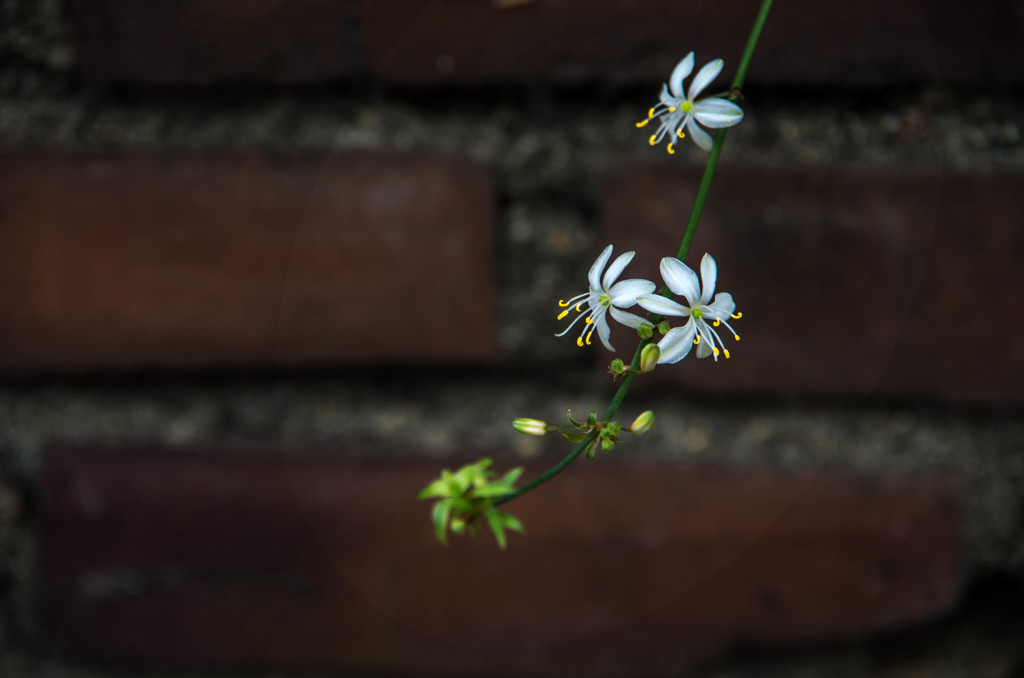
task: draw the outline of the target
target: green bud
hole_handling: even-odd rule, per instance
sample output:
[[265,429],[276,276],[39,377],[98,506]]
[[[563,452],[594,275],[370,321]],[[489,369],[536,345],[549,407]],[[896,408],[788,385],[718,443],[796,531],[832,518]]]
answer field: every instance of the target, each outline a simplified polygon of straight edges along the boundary
[[595,458],[596,452],[596,441],[593,441],[588,447],[586,452],[586,456],[589,461],[591,461]]
[[621,375],[626,370],[625,365],[622,360],[617,358],[611,361],[609,368],[609,372],[616,375]]
[[663,319],[658,325],[658,331],[663,335],[667,334],[671,328],[669,321]]
[[547,426],[545,422],[539,420],[528,418],[518,418],[513,421],[513,427],[519,432],[527,435],[538,436],[543,436],[547,430]]
[[601,447],[603,452],[609,452],[614,448],[615,444],[613,440],[605,438],[601,442]]
[[589,429],[593,429],[596,427],[597,423],[596,411],[591,411],[588,416],[587,425]]
[[647,432],[652,428],[654,421],[654,413],[651,411],[645,411],[636,418],[630,427],[630,431],[635,434],[640,435]]
[[646,323],[637,328],[637,332],[640,338],[645,339],[649,339],[653,336],[654,326]]
[[621,426],[618,422],[612,421],[605,426],[605,430],[608,436],[614,437],[618,435],[621,431]]
[[641,353],[640,370],[643,373],[648,373],[654,370],[661,356],[661,351],[659,346],[653,343],[645,346]]

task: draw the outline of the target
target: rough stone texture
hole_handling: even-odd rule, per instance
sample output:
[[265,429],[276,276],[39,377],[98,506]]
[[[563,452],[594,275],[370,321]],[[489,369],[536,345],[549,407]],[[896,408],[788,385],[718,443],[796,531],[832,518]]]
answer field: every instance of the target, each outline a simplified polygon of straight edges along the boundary
[[[491,261],[493,188],[486,171],[475,165],[436,157],[375,153],[317,156],[269,154],[27,153],[0,154],[0,325],[0,367],[16,371],[71,369],[380,362],[384,360],[469,362],[492,358],[496,353],[494,276]],[[473,342],[462,339],[466,326],[474,327]]]
[[166,84],[200,84],[226,80],[299,83],[328,80],[354,75],[357,49],[353,26],[355,3],[349,0],[162,0],[140,3],[133,0],[73,0],[78,51],[82,74],[96,82],[127,81]]
[[[729,165],[716,174],[716,184],[729,187],[708,205],[687,261],[697,271],[704,252],[711,252],[720,265],[717,290],[731,292],[744,316],[731,324],[738,333],[756,339],[737,343],[725,325],[718,328],[732,360],[695,362],[685,370],[657,370],[646,385],[678,384],[689,392],[735,394],[863,395],[945,399],[958,402],[1024,404],[1024,352],[1017,337],[1024,333],[1024,317],[1000,312],[999,330],[985,322],[969,322],[979,302],[994,309],[1013,309],[1024,296],[1024,235],[1019,227],[1024,198],[1016,188],[1024,182],[1024,174],[965,174],[916,169],[868,168],[803,169],[776,165],[749,166]],[[698,167],[686,172],[675,166],[646,164],[625,167],[608,181],[603,194],[608,241],[638,253],[626,274],[661,282],[658,264],[662,256],[674,256],[679,240],[680,218],[693,202],[701,173]],[[619,346],[635,346],[626,327],[614,335]]]
[[[289,449],[172,451],[65,448],[51,452],[44,461],[40,531],[44,615],[60,644],[76,654],[160,664],[333,666],[399,672],[580,675],[671,675],[695,659],[706,659],[739,642],[783,644],[899,628],[948,611],[958,594],[957,510],[951,489],[933,479],[871,481],[827,473],[784,475],[760,472],[699,470],[676,465],[597,464],[514,506],[530,532],[498,559],[490,539],[461,540],[442,550],[420,522],[405,519],[427,511],[414,495],[438,470],[418,459],[382,461],[377,450],[323,452],[346,460],[317,459]],[[622,486],[645,488],[623,505],[618,494]]]

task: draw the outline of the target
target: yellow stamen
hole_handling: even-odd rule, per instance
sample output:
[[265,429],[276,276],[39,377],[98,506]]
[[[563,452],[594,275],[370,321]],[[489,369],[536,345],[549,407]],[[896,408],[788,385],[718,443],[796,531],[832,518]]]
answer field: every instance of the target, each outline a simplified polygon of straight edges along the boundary
[[650,121],[650,119],[648,119],[640,122],[636,123],[636,128],[641,128],[647,125]]
[[559,300],[558,305],[561,307],[567,307],[571,304],[570,303],[562,300]]
[[591,345],[591,338],[593,334],[594,330],[591,330],[586,336],[586,343],[587,345]]
[[738,319],[742,318],[743,313],[735,313],[737,314],[732,314],[731,317],[733,319]]
[[576,312],[580,313],[582,312],[581,307],[582,301],[575,306],[575,308]]
[[726,349],[724,349],[724,354],[726,359],[728,359],[731,357],[729,351]]
[[576,342],[578,347],[583,347],[584,345],[582,336],[577,338],[577,342]]
[[675,154],[675,151],[672,144],[671,141],[668,145],[667,150],[669,154]]
[[738,335],[734,335],[734,340],[738,341],[740,340],[740,336]]
[[701,338],[698,334],[693,342],[694,345],[699,345],[701,340]]
[[676,108],[674,107],[669,107],[667,111],[667,112],[671,113],[676,111]]
[[716,357],[717,356],[721,353],[717,347],[713,347],[713,351]]
[[716,327],[720,326],[721,322],[721,320],[717,318],[716,318],[714,322],[713,321],[713,326]]
[[656,136],[658,135],[651,135],[649,142],[650,145],[653,146],[656,144]]
[[677,131],[677,135],[679,139],[684,139],[685,137],[685,135],[681,128],[680,130]]
[[570,310],[564,310],[559,314],[557,318],[558,320],[562,320],[564,317],[568,315],[569,311]]
[[585,324],[589,325],[593,324],[594,321],[589,317],[588,317],[586,318],[585,319]]

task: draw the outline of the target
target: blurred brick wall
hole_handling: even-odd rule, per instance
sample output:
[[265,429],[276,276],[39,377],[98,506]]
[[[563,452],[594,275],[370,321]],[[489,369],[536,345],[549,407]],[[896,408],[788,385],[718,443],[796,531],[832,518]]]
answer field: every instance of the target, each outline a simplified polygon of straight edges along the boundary
[[[776,3],[748,80],[745,121],[731,133],[692,254],[715,253],[721,286],[740,301],[742,340],[729,361],[660,369],[636,389],[636,405],[658,412],[655,431],[521,501],[528,534],[502,555],[484,541],[437,547],[413,492],[439,470],[483,454],[539,472],[565,451],[556,441],[517,440],[507,421],[520,414],[557,419],[566,408],[599,409],[608,392],[607,355],[555,339],[555,300],[575,294],[592,259],[607,242],[639,252],[630,274],[656,279],[657,259],[676,250],[705,157],[688,145],[669,158],[634,127],[674,64],[688,50],[735,65],[758,3],[600,0],[76,0],[7,3],[0,121],[0,516],[6,560],[0,670],[29,675],[48,662],[69,676],[93,659],[196,670],[367,670],[407,674],[666,675],[728,659],[734,647],[789,648],[878,637],[967,612],[975,585],[993,577],[1014,592],[1024,579],[1024,347],[1022,336],[1024,172],[1024,10],[1010,0],[959,3]],[[914,659],[863,644],[869,666],[889,661],[890,675],[946,662],[947,645],[934,630]],[[1020,623],[982,646],[965,621],[967,654],[998,658],[1005,676],[1023,664]],[[979,624],[1001,623],[1003,611],[986,609]],[[982,665],[966,662],[955,675],[978,675]]]

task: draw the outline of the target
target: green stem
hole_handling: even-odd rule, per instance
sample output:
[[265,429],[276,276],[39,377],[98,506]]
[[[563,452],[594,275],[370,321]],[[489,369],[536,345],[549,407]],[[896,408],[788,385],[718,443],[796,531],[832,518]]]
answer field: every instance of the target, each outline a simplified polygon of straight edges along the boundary
[[[688,253],[698,225],[726,135],[727,129],[723,128],[717,132],[687,226],[676,256],[680,260],[684,260]],[[501,505],[511,501],[535,489],[560,473],[572,463],[598,436],[598,431],[591,431],[566,457],[546,472],[519,488],[513,493],[505,496],[494,502],[494,505]],[[763,0],[748,39],[732,84],[733,89],[741,88],[754,51],[773,0]],[[614,416],[625,397],[636,375],[630,373],[623,381],[602,417],[602,421],[608,421]],[[642,350],[651,340],[642,340],[637,348],[631,363],[633,369],[638,369]]]

